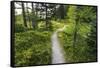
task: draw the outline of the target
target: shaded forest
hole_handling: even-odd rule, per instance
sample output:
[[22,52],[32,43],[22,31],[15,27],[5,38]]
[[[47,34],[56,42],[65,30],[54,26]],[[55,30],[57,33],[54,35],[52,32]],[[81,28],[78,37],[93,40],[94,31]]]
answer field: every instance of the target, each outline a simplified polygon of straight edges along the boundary
[[13,66],[25,66],[32,65],[49,64],[53,64],[51,63],[52,55],[52,50],[51,37],[52,33],[56,31],[57,29],[65,27],[62,31],[58,32],[58,38],[62,48],[63,48],[64,52],[64,57],[66,61],[66,63],[86,62],[96,62],[97,60],[97,7],[95,6],[77,5],[70,5],[47,3],[43,3],[25,2],[17,2],[12,1],[11,3],[12,19],[12,23],[14,27],[14,29],[13,31],[15,32],[13,36],[14,38],[14,45],[15,49],[14,50],[15,54],[14,59],[15,59],[14,63],[15,65]]

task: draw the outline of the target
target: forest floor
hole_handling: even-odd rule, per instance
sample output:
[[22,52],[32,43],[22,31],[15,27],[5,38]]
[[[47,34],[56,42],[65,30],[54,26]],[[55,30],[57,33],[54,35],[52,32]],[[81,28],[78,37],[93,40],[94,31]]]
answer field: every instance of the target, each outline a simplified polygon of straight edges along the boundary
[[52,45],[52,64],[65,63],[65,61],[64,54],[62,53],[64,53],[62,48],[60,44],[60,42],[57,35],[58,32],[63,30],[65,27],[65,26],[62,28],[60,28],[55,31],[52,35],[51,37]]

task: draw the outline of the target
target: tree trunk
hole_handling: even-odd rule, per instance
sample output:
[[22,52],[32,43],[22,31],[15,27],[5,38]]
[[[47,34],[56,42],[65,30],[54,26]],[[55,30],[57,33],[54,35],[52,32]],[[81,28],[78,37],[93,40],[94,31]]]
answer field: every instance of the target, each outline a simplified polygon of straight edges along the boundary
[[[36,23],[34,19],[32,18],[31,17],[32,21],[32,26],[35,30],[35,23]],[[34,6],[32,2],[32,14],[33,18],[35,14],[34,11]]]
[[22,1],[22,12],[23,16],[24,26],[27,27],[26,18],[24,6],[24,3]]
[[45,18],[46,22],[46,28],[48,28],[48,26],[47,21],[48,23],[47,16],[47,5],[46,8],[46,20]]

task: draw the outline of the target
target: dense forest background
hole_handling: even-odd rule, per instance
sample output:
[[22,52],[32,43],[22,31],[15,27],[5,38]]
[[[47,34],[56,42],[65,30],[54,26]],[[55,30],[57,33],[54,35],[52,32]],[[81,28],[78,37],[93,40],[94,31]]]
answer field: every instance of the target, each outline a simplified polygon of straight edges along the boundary
[[92,62],[97,61],[97,8],[96,6],[76,5],[50,4],[44,3],[40,3],[16,2],[12,2],[12,20],[15,27],[14,30],[14,39],[15,47],[14,52],[15,50],[15,57],[14,55],[15,61],[15,66],[23,66],[32,65],[47,64],[51,64],[52,54],[51,56],[52,52],[51,36],[53,32],[60,28],[64,28],[62,31],[58,32],[58,36],[62,49],[63,47],[64,53],[64,57],[66,61],[66,63],[86,62]]

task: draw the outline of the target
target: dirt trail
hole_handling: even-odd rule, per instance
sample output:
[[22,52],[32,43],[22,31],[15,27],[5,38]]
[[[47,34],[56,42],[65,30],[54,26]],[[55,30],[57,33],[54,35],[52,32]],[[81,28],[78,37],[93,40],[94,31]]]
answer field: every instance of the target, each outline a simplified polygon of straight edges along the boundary
[[52,38],[51,36],[52,46],[52,64],[65,63],[65,61],[63,53],[64,53],[61,47],[60,48],[60,44],[57,36],[57,32],[61,31],[66,27],[62,27],[64,28],[59,29],[53,33]]

